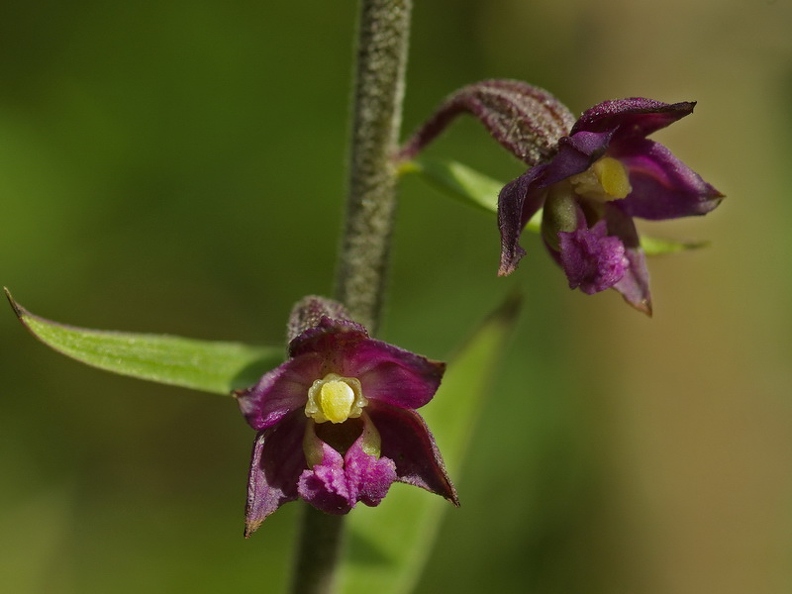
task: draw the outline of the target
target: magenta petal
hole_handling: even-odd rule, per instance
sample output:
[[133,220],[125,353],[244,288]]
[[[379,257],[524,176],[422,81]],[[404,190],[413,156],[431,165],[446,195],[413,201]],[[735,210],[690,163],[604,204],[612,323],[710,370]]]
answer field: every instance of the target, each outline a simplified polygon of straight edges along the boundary
[[619,202],[619,208],[628,215],[651,220],[659,220],[705,214],[714,209],[721,202],[723,195],[677,158],[663,145],[647,139],[640,139],[614,148],[614,154],[628,170],[632,191],[626,198]]
[[305,424],[307,420],[301,411],[296,411],[276,426],[258,433],[253,449],[249,474],[247,495],[245,536],[248,537],[260,526],[264,519],[284,504],[298,498],[297,485],[298,479],[306,464],[302,446]]
[[645,137],[658,130],[663,128],[692,113],[696,102],[684,102],[669,104],[654,100],[635,97],[631,98],[605,101],[585,111],[572,128],[571,135],[581,131],[599,132],[614,131],[614,139]]
[[345,464],[348,480],[356,485],[357,499],[366,505],[372,507],[377,506],[386,495],[392,483],[397,480],[395,464],[392,460],[386,457],[377,458],[364,452],[359,442],[355,442],[345,456]]
[[240,408],[248,423],[256,430],[263,430],[276,424],[286,415],[292,411],[305,405],[310,387],[315,380],[322,377],[320,373],[323,362],[322,357],[315,353],[307,353],[289,360],[264,375],[257,384],[236,394]]
[[370,401],[378,400],[402,408],[418,408],[430,401],[439,386],[445,367],[444,363],[434,361],[381,341],[370,339],[360,342],[346,353],[340,374],[356,378],[360,380],[363,395]]
[[422,417],[415,411],[402,409],[380,403],[372,403],[366,411],[382,437],[381,452],[382,456],[393,460],[398,481],[423,488],[444,497],[456,505],[459,505],[457,494],[446,472],[442,458],[432,435]]
[[298,482],[298,490],[300,497],[321,511],[332,514],[347,514],[359,500],[369,506],[377,506],[386,495],[391,485],[397,478],[393,461],[385,457],[377,458],[364,452],[358,439],[350,448],[344,457],[327,444],[322,444],[323,461],[312,469],[303,471]]
[[612,287],[621,294],[626,302],[638,310],[650,316],[652,315],[652,306],[649,285],[649,273],[644,252],[640,246],[640,240],[633,219],[622,211],[619,206],[623,201],[606,204],[605,217],[609,234],[616,236],[621,240],[625,247],[625,255],[628,261],[628,265],[621,279]]
[[298,491],[301,498],[323,512],[333,514],[345,514],[354,506],[356,499],[348,487],[344,469],[344,460],[342,455],[326,444],[322,444],[323,457],[322,462],[312,469],[304,470],[301,474],[298,481]]
[[649,286],[649,274],[643,250],[639,248],[629,248],[624,251],[629,263],[621,279],[613,285],[614,289],[620,293],[626,302],[636,309],[651,316],[652,312],[651,296]]
[[605,221],[600,221],[591,228],[586,228],[584,219],[581,227],[572,232],[559,232],[560,260],[568,279],[571,290],[579,287],[586,294],[593,294],[611,287],[622,278],[629,264],[622,241],[617,237],[607,236],[607,227]]

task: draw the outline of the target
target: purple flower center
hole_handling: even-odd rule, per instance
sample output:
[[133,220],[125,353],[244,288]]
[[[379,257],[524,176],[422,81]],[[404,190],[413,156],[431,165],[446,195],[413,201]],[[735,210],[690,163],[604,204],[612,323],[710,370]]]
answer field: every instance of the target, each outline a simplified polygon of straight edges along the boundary
[[600,221],[591,228],[583,228],[570,232],[559,232],[561,262],[569,281],[570,288],[579,288],[585,293],[592,294],[611,287],[623,277],[629,265],[624,246],[618,237],[608,236],[605,221]]
[[301,497],[316,507],[328,513],[347,513],[359,500],[368,505],[377,505],[387,492],[391,483],[396,480],[395,463],[389,458],[381,456],[381,436],[366,414],[357,419],[351,419],[339,424],[328,423],[318,424],[311,420],[307,422],[303,442],[303,446],[308,468],[301,473],[298,482],[298,491]]

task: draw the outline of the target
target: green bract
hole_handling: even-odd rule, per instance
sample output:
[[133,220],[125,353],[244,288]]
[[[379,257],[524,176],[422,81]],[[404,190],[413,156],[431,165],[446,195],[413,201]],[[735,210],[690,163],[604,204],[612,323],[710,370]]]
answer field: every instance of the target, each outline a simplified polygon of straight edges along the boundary
[[284,354],[282,347],[262,347],[230,342],[203,341],[166,335],[127,333],[80,328],[57,323],[32,314],[13,300],[7,288],[6,294],[19,319],[34,336],[53,349],[80,362],[111,372],[146,380],[219,394],[230,394],[232,390],[249,385],[264,373],[282,362]]

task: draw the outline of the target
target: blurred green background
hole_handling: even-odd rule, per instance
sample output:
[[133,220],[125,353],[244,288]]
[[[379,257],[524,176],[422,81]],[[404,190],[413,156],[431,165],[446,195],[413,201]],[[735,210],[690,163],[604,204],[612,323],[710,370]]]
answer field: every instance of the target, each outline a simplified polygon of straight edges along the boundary
[[[792,238],[791,234],[792,6],[789,0],[605,1],[425,0],[416,5],[403,129],[408,132],[452,89],[489,76],[521,78],[549,89],[577,112],[607,98],[640,95],[666,101],[699,100],[695,115],[656,135],[729,198],[706,219],[645,225],[656,236],[713,240],[710,249],[651,260],[655,313],[652,321],[629,309],[613,291],[590,297],[570,290],[533,235],[523,239],[529,255],[510,279],[495,278],[499,247],[494,220],[450,201],[416,179],[404,181],[383,338],[436,358],[445,358],[483,315],[516,286],[525,291],[525,312],[470,449],[470,461],[458,482],[463,507],[449,512],[419,592],[658,593],[783,593],[792,589]],[[356,2],[316,2],[36,0],[0,3],[0,282],[35,313],[76,325],[279,344],[290,305],[306,293],[331,293],[346,177],[347,121]],[[0,318],[0,591],[16,593],[279,592],[288,572],[296,505],[284,507],[249,542],[241,539],[246,472],[253,435],[231,400],[127,379],[92,370],[50,352],[25,333],[8,308]],[[522,171],[474,122],[464,120],[432,148],[506,181]]]

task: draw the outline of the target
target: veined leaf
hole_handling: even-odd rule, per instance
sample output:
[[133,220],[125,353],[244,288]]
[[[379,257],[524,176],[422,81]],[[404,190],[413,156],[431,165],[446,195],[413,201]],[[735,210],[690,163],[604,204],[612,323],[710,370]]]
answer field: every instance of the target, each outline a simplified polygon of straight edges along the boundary
[[[349,516],[350,541],[340,576],[342,594],[406,594],[412,590],[430,553],[444,513],[452,507],[446,500],[417,488],[396,483],[381,505],[375,508],[357,507]],[[451,361],[439,390],[431,403],[421,411],[434,435],[452,479],[458,477],[467,445],[486,396],[492,393],[488,383],[509,337],[519,310],[518,298],[511,298],[485,321]]]
[[280,347],[261,347],[229,342],[205,341],[166,335],[128,333],[80,328],[57,323],[32,314],[13,300],[7,288],[6,294],[16,314],[25,327],[38,339],[56,351],[84,363],[110,372],[142,379],[214,393],[228,395],[234,389],[251,385],[264,373],[283,362],[284,350]]
[[[421,157],[402,165],[401,172],[419,174],[437,188],[460,201],[481,210],[491,213],[497,213],[498,194],[505,184],[489,177],[467,166],[455,161],[425,157]],[[687,242],[659,239],[641,235],[640,240],[641,246],[646,254],[652,256],[673,253],[706,246],[709,242]],[[541,208],[531,219],[525,228],[534,233],[540,232],[542,212]]]

